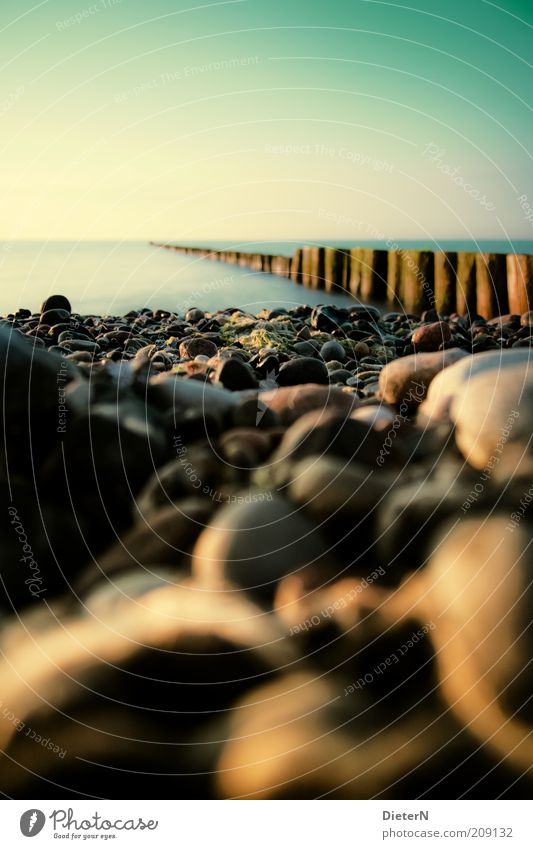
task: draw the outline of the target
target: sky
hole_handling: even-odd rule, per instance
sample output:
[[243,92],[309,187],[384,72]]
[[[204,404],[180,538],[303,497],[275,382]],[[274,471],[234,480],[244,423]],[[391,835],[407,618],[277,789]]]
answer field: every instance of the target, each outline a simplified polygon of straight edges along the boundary
[[2,0],[0,7],[0,238],[6,242],[18,239],[278,240],[283,239],[531,239],[533,234],[532,87],[533,2],[472,0],[386,2],[380,0],[231,0],[207,3],[191,0],[51,0]]

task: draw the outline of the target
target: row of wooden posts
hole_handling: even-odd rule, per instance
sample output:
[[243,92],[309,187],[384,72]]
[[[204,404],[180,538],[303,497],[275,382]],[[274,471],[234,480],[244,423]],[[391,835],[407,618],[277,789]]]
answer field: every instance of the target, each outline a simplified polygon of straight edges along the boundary
[[453,313],[478,313],[488,318],[507,313],[521,314],[533,308],[533,255],[502,254],[463,252],[436,252],[425,250],[389,250],[361,248],[349,249],[309,246],[296,249],[292,256],[286,256],[151,243],[178,252],[216,260],[288,278],[309,288],[331,292],[345,291],[359,300],[388,304],[392,310],[399,309],[415,313],[435,307],[443,316]]

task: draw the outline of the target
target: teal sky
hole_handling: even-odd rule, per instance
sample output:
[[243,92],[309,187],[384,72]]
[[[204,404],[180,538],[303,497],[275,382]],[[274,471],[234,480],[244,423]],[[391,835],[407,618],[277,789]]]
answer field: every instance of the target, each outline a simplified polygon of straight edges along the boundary
[[532,239],[533,231],[532,103],[533,7],[532,2],[472,0],[385,2],[374,0],[269,0],[202,3],[191,0],[46,0],[32,4],[22,0],[2,0],[0,11],[0,173],[1,190],[0,235],[3,239],[263,239],[490,238]]

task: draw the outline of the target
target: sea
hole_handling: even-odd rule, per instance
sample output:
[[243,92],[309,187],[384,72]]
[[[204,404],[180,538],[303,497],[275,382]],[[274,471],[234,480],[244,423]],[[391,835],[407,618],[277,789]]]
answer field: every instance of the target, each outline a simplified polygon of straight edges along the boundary
[[[52,294],[64,294],[70,299],[74,311],[81,314],[120,315],[132,309],[150,308],[182,313],[192,305],[208,311],[236,306],[254,313],[264,308],[289,307],[303,302],[313,306],[326,302],[345,306],[354,302],[353,296],[342,292],[326,293],[305,288],[291,280],[152,246],[148,241],[14,241],[0,243],[0,314],[5,315],[22,307],[37,311],[45,298]],[[305,242],[293,241],[269,242],[215,242],[186,242],[182,244],[220,249],[290,255]],[[473,250],[508,253],[533,253],[533,242],[447,242],[437,244],[440,250]],[[387,248],[379,242],[328,242],[331,247],[360,247]],[[398,248],[436,249],[425,243],[399,241]],[[304,244],[322,244],[315,241]]]

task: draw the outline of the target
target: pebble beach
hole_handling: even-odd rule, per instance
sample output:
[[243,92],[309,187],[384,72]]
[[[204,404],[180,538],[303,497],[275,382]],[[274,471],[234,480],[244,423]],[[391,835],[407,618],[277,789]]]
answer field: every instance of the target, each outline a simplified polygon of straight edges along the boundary
[[265,309],[255,314],[240,309],[132,310],[124,315],[80,315],[65,295],[53,295],[37,311],[24,308],[0,318],[3,413],[3,516],[0,618],[2,701],[0,708],[3,791],[15,798],[54,798],[63,787],[73,796],[113,798],[529,798],[533,747],[529,664],[532,654],[530,569],[533,391],[530,363],[533,312],[497,316],[392,312],[362,303]]

